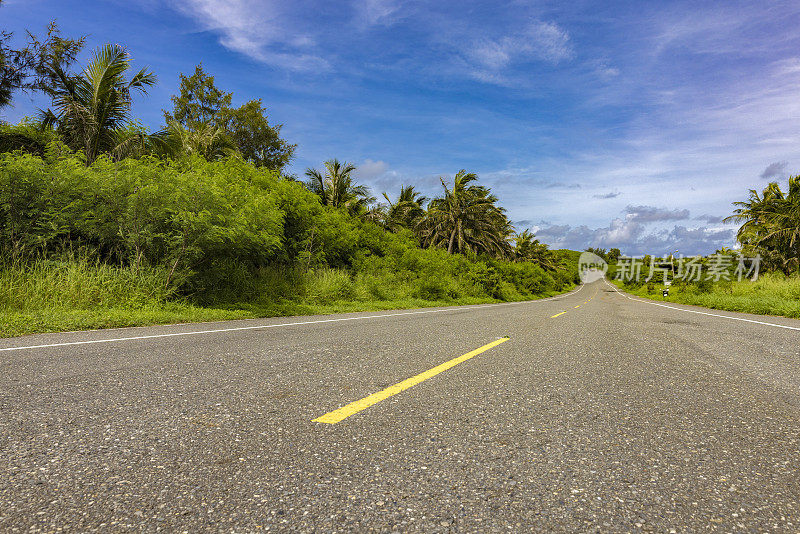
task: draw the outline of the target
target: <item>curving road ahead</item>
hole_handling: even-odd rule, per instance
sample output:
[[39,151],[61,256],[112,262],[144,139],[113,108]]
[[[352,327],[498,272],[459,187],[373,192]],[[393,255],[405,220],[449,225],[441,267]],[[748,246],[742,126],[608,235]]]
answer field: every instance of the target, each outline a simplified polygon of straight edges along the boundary
[[269,530],[504,531],[800,531],[800,321],[653,303],[621,294],[603,280],[550,300],[498,305],[169,326],[30,336],[0,341],[0,531],[265,531]]

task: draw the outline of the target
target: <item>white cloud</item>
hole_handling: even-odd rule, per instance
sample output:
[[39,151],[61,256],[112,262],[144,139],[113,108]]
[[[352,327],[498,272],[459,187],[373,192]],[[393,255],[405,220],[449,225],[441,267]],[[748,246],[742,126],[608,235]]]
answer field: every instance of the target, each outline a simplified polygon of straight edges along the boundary
[[[329,17],[332,22],[329,26],[309,22],[309,13],[321,8],[309,0],[286,2],[278,0],[168,0],[173,7],[198,22],[204,30],[216,33],[224,47],[276,68],[289,71],[332,72],[334,62],[339,74],[346,72],[364,76],[373,68],[390,69],[394,66],[407,70],[410,63],[420,73],[436,78],[466,75],[484,82],[502,85],[515,83],[506,78],[506,72],[532,61],[556,65],[575,56],[569,33],[554,22],[535,19],[504,35],[496,35],[503,28],[488,24],[479,26],[454,14],[401,3],[397,0],[356,0],[344,5],[331,4]],[[416,46],[427,49],[419,56],[420,49],[409,50],[389,48],[371,49],[388,37],[391,27],[402,20],[411,20],[423,41]],[[347,58],[355,49],[368,52],[374,57],[367,63],[347,64]],[[617,76],[619,72],[616,68],[600,64],[597,75],[608,78]],[[463,37],[463,33],[481,36],[473,39]]]
[[388,172],[389,168],[388,164],[381,160],[375,161],[367,158],[365,161],[357,166],[356,170],[353,174],[354,177],[361,181],[372,181],[382,176]]
[[427,188],[424,186],[430,186],[431,176],[426,177],[408,176],[390,167],[385,161],[379,160],[374,160],[367,158],[363,162],[356,164],[356,170],[353,174],[353,178],[358,182],[368,186],[379,198],[382,192],[387,192],[390,198],[394,197],[398,193],[401,186],[405,184],[414,184],[419,191]]
[[568,225],[551,225],[538,228],[536,234],[538,238],[556,248],[569,248],[575,250],[583,250],[588,247],[618,248],[626,255],[661,254],[670,253],[676,250],[682,255],[709,254],[725,246],[732,247],[735,239],[735,231],[732,227],[718,226],[713,227],[704,226],[691,228],[681,225],[676,225],[670,228],[648,228],[645,224],[632,220],[614,218],[607,227],[593,228],[583,225],[575,227]]
[[[614,60],[625,63],[626,76],[607,86],[599,86],[594,98],[587,98],[585,106],[588,114],[602,107],[628,106],[637,111],[614,125],[614,135],[589,130],[601,140],[598,147],[584,148],[539,167],[544,174],[555,176],[569,176],[588,185],[587,190],[599,194],[612,190],[619,190],[630,204],[658,205],[666,195],[672,205],[684,207],[698,213],[717,213],[728,216],[733,208],[730,203],[746,198],[750,188],[759,186],[758,177],[776,179],[798,170],[785,163],[795,161],[800,157],[800,135],[796,126],[800,120],[800,61],[771,62],[766,60],[759,64],[727,72],[721,69],[713,75],[703,71],[679,79],[672,75],[676,59],[671,56],[645,60],[650,48],[644,46],[642,51]],[[567,193],[553,199],[548,198],[537,205],[538,215],[559,224],[572,222],[563,215],[579,209],[583,220],[595,227],[603,223],[598,218],[606,208],[576,192]],[[749,41],[732,38],[743,50],[731,53],[734,59],[748,53]],[[531,217],[521,206],[509,210],[519,218]],[[605,204],[623,209],[614,199],[607,199]],[[678,46],[677,37],[673,36],[670,46]],[[775,35],[776,50],[781,36]]]
[[530,25],[519,41],[519,50],[522,52],[552,63],[556,63],[573,57],[574,52],[570,42],[570,37],[567,32],[554,23],[538,21]]
[[613,219],[608,228],[600,230],[597,236],[600,244],[602,245],[619,247],[636,239],[643,232],[643,227],[634,219],[628,218],[627,220]]
[[620,75],[621,72],[619,68],[612,66],[607,59],[595,59],[587,62],[587,64],[598,78],[606,82],[611,81]]
[[555,23],[543,21],[533,21],[521,32],[499,38],[486,37],[473,42],[471,46],[464,51],[464,58],[472,69],[471,75],[482,82],[504,83],[504,79],[500,72],[513,64],[534,61],[543,61],[554,65],[573,57],[574,53],[569,34]]
[[595,194],[594,193],[593,198],[600,199],[612,199],[618,197],[621,193],[617,191],[612,191],[614,192],[610,192],[601,194]]
[[726,216],[716,216],[708,214],[703,214],[694,218],[697,220],[701,220],[706,222],[710,224],[719,224],[723,223]]
[[473,59],[485,67],[492,69],[499,69],[508,65],[511,60],[511,46],[507,41],[500,43],[488,39],[477,44],[469,53],[472,59]]
[[775,73],[779,75],[789,75],[793,74],[800,73],[800,58],[796,57],[791,57],[793,58],[788,58],[774,62],[773,65],[775,69]]
[[287,31],[289,13],[285,3],[274,0],[172,0],[177,9],[193,18],[207,30],[219,34],[221,44],[227,48],[274,67],[295,71],[317,70],[329,68],[327,61],[313,52],[314,40],[312,36],[295,30]]
[[659,208],[651,206],[639,205],[641,206],[629,206],[625,209],[627,213],[626,218],[628,221],[643,222],[650,222],[676,220],[684,220],[690,218],[690,212],[686,209],[675,209],[671,210],[666,208]]
[[399,17],[400,5],[394,0],[355,0],[354,5],[356,10],[359,15],[361,23],[366,26],[382,25],[387,26],[393,24]]

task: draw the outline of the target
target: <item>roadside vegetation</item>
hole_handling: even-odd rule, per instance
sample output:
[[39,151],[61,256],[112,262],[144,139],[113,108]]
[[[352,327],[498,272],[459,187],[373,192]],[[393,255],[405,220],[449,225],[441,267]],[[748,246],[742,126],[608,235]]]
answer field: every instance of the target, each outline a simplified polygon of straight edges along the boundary
[[751,256],[759,255],[762,259],[764,267],[768,270],[782,272],[788,276],[796,276],[800,271],[800,175],[788,178],[788,191],[783,191],[777,182],[771,182],[761,193],[751,188],[748,200],[735,203],[734,215],[728,219],[743,223],[737,234],[737,238],[742,247],[743,256]]
[[672,283],[668,297],[662,297],[663,284],[625,284],[617,280],[612,280],[618,287],[631,294],[652,299],[699,306],[716,309],[756,314],[783,316],[793,318],[800,318],[800,275],[788,276],[779,272],[769,272],[752,281],[747,279],[715,282],[711,281],[702,281],[698,283]]
[[[608,250],[597,248],[587,248],[610,263],[607,278],[623,290],[638,296],[723,310],[800,318],[800,175],[788,178],[788,188],[785,192],[777,182],[770,183],[760,192],[752,188],[746,201],[735,202],[733,214],[727,220],[741,223],[737,236],[740,247],[736,249],[723,248],[712,255],[691,259],[699,273],[682,277],[681,259],[672,256],[662,257],[645,256],[638,258],[641,270],[640,276],[631,276],[630,268],[625,272],[624,261],[631,262],[616,248]],[[663,296],[665,273],[667,279],[671,281],[668,296]],[[758,277],[751,270],[753,258],[758,258]]]
[[522,300],[546,296],[571,289],[577,281],[577,252],[551,250],[527,230],[517,233],[493,193],[472,173],[463,170],[441,181],[441,192],[428,200],[411,184],[396,193],[384,192],[379,203],[366,186],[355,182],[353,164],[332,158],[319,169],[308,169],[303,180],[284,171],[297,148],[280,137],[281,125],[271,124],[260,99],[234,106],[233,95],[218,88],[214,79],[199,65],[191,75],[180,75],[180,90],[159,131],[149,132],[133,115],[133,99],[143,98],[158,79],[145,68],[134,68],[127,50],[115,44],[98,48],[83,68],[75,65],[84,40],[63,39],[52,25],[45,40],[30,36],[24,48],[12,49],[7,33],[0,40],[0,112],[18,91],[39,92],[50,98],[51,107],[18,124],[0,124],[0,337],[39,332],[176,322]]
[[[656,271],[650,281],[616,280],[617,284],[630,293],[645,297],[724,310],[800,318],[800,175],[788,179],[788,189],[785,193],[777,182],[772,182],[760,193],[756,190],[750,190],[748,201],[736,202],[734,213],[729,219],[743,223],[736,236],[742,248],[737,250],[721,249],[712,256],[698,259],[700,267],[708,267],[712,264],[728,266],[725,271],[711,277],[705,269],[698,280],[673,279],[667,298],[662,295],[664,273]],[[760,258],[759,275],[755,281],[751,276],[740,277],[736,270],[740,258]],[[653,258],[646,256],[643,260],[643,274]],[[654,264],[663,265],[673,258],[657,258]],[[615,264],[610,268],[610,278],[614,278],[619,265]]]

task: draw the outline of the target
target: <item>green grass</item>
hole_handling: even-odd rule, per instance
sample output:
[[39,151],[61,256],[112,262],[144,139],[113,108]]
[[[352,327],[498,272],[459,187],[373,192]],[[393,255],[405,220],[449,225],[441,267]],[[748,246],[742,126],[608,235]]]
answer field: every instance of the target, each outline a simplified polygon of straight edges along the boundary
[[11,337],[37,333],[124,327],[144,326],[158,324],[211,321],[253,317],[251,313],[229,310],[209,309],[177,305],[162,309],[152,309],[142,308],[138,309],[112,308],[73,309],[60,308],[25,311],[0,311],[0,337]]
[[617,281],[614,281],[620,288],[632,294],[656,300],[701,306],[709,308],[765,315],[783,316],[793,318],[800,318],[800,276],[786,276],[780,273],[768,273],[763,275],[755,282],[747,280],[739,281],[677,285],[671,286],[669,297],[662,297],[663,285],[655,284],[650,288],[646,285],[634,287],[624,285]]
[[34,333],[147,325],[160,323],[222,320],[253,316],[243,311],[201,308],[177,298],[167,287],[167,272],[159,269],[141,269],[113,267],[84,260],[67,261],[40,261],[24,265],[8,265],[0,270],[0,338]]
[[0,270],[0,338],[36,333],[264,317],[320,314],[518,301],[551,296],[555,291],[533,296],[501,288],[500,299],[490,297],[463,281],[425,277],[414,279],[406,274],[380,272],[350,274],[343,270],[325,268],[307,272],[286,268],[263,269],[255,275],[227,270],[228,277],[239,277],[223,291],[215,293],[212,279],[200,299],[191,300],[177,296],[169,287],[167,270],[157,268],[116,267],[83,259],[72,259],[65,261],[43,260],[26,264],[5,265]]

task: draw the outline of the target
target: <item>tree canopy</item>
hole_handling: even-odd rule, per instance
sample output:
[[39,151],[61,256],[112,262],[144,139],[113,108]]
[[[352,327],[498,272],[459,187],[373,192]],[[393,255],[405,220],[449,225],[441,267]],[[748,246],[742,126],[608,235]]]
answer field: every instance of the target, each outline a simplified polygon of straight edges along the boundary
[[69,146],[76,150],[83,150],[87,163],[92,163],[101,153],[109,153],[123,157],[127,145],[124,141],[132,139],[127,136],[120,136],[132,119],[131,111],[132,93],[137,92],[146,94],[148,88],[154,85],[157,79],[154,73],[143,68],[126,78],[131,60],[127,50],[118,45],[105,45],[94,52],[91,60],[80,75],[71,75],[64,71],[61,65],[53,64],[50,73],[54,81],[51,92],[53,107],[46,115],[46,122],[55,125]]
[[744,254],[751,256],[760,255],[767,267],[783,270],[786,274],[800,270],[800,175],[788,178],[788,192],[783,192],[777,182],[772,182],[765,187],[761,193],[754,189],[750,190],[748,200],[735,203],[734,215],[725,220],[735,220],[743,223],[737,234],[737,238],[742,245]]
[[428,199],[416,190],[414,185],[402,185],[397,200],[393,201],[389,198],[388,194],[384,192],[383,195],[387,203],[385,207],[386,210],[383,216],[384,223],[387,228],[393,231],[397,231],[401,228],[405,228],[416,230],[423,220],[426,213],[424,206]]
[[232,107],[232,93],[226,92],[216,86],[214,77],[206,73],[201,65],[196,65],[194,74],[187,76],[181,73],[179,94],[171,97],[173,107],[172,111],[163,110],[168,129],[174,122],[190,133],[214,131],[221,137],[227,138],[220,144],[233,146],[242,158],[258,167],[280,170],[292,159],[296,146],[288,143],[279,136],[282,125],[270,125],[265,108],[261,99],[251,100],[238,107]]
[[334,159],[324,162],[324,173],[312,168],[306,169],[306,175],[309,179],[306,185],[308,189],[317,195],[323,205],[345,209],[352,215],[360,215],[365,213],[369,205],[375,200],[366,186],[354,184],[352,173],[357,168],[352,164]]
[[51,93],[57,83],[54,73],[56,67],[64,71],[73,63],[84,44],[86,38],[71,39],[62,37],[59,29],[55,22],[51,22],[47,28],[44,38],[40,39],[30,32],[26,32],[26,43],[20,48],[15,48],[10,45],[14,35],[9,32],[0,32],[0,109],[11,104],[14,92],[18,91]]
[[451,187],[442,180],[443,195],[433,199],[430,203],[426,220],[422,230],[423,241],[429,246],[444,248],[450,253],[483,253],[504,257],[510,254],[511,248],[508,240],[512,233],[513,228],[505,214],[505,210],[497,205],[498,198],[488,188],[476,184],[477,175],[460,170],[455,176]]
[[181,73],[179,77],[180,81],[180,93],[171,97],[173,108],[172,112],[162,110],[167,123],[176,122],[188,129],[194,129],[210,123],[216,126],[222,126],[221,112],[230,108],[232,100],[232,93],[227,93],[216,87],[214,76],[208,75],[200,64],[195,67],[195,72],[190,76]]

